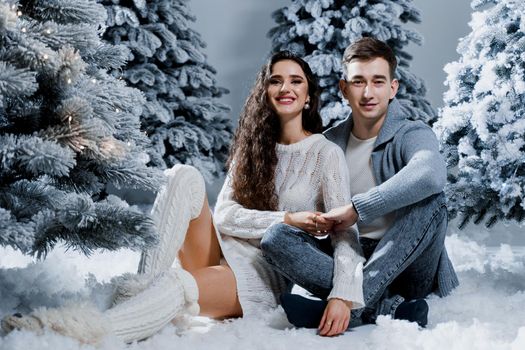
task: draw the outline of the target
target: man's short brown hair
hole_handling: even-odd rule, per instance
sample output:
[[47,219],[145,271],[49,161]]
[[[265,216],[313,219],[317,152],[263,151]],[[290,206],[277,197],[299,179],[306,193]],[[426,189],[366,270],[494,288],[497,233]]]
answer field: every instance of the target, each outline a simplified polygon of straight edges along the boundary
[[342,61],[343,75],[343,79],[348,79],[346,65],[351,61],[355,59],[358,60],[368,60],[380,57],[386,60],[389,64],[390,78],[393,79],[397,65],[397,60],[393,51],[386,43],[372,37],[363,37],[353,43],[345,49]]

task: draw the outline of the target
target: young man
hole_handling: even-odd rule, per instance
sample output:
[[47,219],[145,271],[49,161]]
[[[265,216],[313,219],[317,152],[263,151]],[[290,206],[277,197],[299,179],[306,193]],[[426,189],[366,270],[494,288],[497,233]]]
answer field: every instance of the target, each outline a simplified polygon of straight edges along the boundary
[[[352,203],[319,216],[317,220],[332,220],[336,231],[345,230],[357,223],[366,264],[363,268],[363,294],[366,307],[351,312],[353,324],[374,322],[378,315],[390,315],[394,318],[412,320],[425,327],[427,321],[428,306],[423,298],[433,292],[445,297],[459,283],[444,246],[447,223],[447,212],[443,190],[446,180],[446,167],[438,149],[438,142],[432,130],[422,122],[408,120],[396,96],[399,82],[394,78],[397,63],[394,53],[384,42],[371,38],[362,38],[348,47],[343,56],[343,78],[340,82],[341,92],[352,108],[352,113],[347,119],[325,132],[326,137],[340,146],[345,153],[350,175]],[[331,253],[309,237],[299,235],[283,223],[271,227],[265,235],[262,246],[267,261],[278,271],[294,282],[322,297],[318,290],[331,285],[333,268],[319,268],[317,262],[332,259]],[[335,335],[341,333],[341,327],[327,332],[327,324],[338,324],[342,314],[350,312],[351,304],[345,309],[345,303],[339,303],[336,311],[329,309],[330,302],[309,300],[296,295],[287,294],[280,298],[290,321],[297,326],[318,327],[321,335]],[[309,261],[316,262],[316,267],[294,264],[294,252],[310,255]],[[291,254],[283,253],[283,246],[297,248],[285,250]],[[312,249],[305,249],[308,244]]]

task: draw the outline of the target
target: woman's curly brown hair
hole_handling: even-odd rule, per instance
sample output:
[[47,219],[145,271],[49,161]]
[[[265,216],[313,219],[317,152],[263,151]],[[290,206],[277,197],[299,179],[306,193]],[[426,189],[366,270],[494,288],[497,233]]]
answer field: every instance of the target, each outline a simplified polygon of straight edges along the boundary
[[277,210],[278,201],[275,189],[275,168],[277,164],[276,145],[280,135],[281,131],[278,115],[272,109],[267,99],[267,90],[273,65],[281,60],[292,60],[301,67],[307,79],[310,109],[303,110],[302,119],[302,128],[309,133],[318,133],[322,131],[322,121],[318,111],[319,105],[319,86],[316,78],[307,63],[295,54],[288,51],[282,51],[274,54],[258,73],[255,84],[250,93],[243,107],[230,151],[227,165],[231,172],[233,195],[233,199],[246,208],[261,210]]

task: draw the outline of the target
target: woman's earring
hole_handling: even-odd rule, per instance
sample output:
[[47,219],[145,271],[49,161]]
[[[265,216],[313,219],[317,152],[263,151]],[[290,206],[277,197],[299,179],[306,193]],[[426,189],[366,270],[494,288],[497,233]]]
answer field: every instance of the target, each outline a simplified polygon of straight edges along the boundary
[[310,109],[310,105],[309,102],[310,102],[308,99],[305,103],[304,107],[302,107],[306,110]]

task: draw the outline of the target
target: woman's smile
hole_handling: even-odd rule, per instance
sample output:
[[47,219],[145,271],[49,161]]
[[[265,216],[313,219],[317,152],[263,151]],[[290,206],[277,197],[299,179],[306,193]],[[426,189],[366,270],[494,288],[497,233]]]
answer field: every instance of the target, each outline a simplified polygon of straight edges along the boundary
[[285,105],[289,105],[293,103],[296,99],[296,98],[290,95],[286,95],[284,96],[280,96],[276,98],[277,103]]

